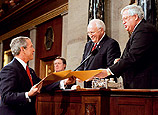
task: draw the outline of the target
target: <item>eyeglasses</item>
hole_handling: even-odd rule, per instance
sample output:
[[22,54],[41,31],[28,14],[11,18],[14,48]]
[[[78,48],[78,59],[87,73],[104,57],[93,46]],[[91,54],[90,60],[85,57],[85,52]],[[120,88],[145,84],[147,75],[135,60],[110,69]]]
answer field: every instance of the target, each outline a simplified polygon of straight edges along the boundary
[[88,35],[93,35],[97,33],[97,32],[101,30],[101,29],[96,30],[98,31],[92,32],[87,32]]
[[123,21],[128,21],[131,16],[125,16],[127,17],[123,17],[122,20]]

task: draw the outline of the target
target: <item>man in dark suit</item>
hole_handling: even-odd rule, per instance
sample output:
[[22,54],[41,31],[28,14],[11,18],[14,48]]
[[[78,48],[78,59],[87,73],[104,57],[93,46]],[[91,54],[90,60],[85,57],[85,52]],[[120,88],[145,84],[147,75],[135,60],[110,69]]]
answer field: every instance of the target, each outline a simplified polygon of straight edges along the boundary
[[64,71],[66,68],[66,59],[63,58],[59,56],[57,56],[54,61],[54,71],[57,72]]
[[[98,51],[98,53],[97,54],[90,57],[78,70],[93,70],[101,68],[106,68],[113,64],[115,59],[120,57],[120,49],[119,45],[117,41],[109,37],[105,34],[105,25],[103,21],[98,19],[94,19],[90,21],[88,27],[87,26],[88,35],[91,39],[90,41],[86,43],[85,47],[82,61],[91,53],[93,49],[97,49]],[[87,82],[84,87],[91,87],[91,82]]]
[[30,38],[21,36],[16,38],[12,40],[10,45],[12,53],[14,57],[15,58],[0,71],[0,115],[36,115],[35,106],[36,97],[35,97],[37,93],[40,93],[40,89],[42,91],[51,91],[56,88],[59,88],[61,82],[57,82],[49,85],[45,87],[42,87],[42,83],[38,85],[36,85],[40,80],[36,75],[32,68],[28,68],[27,63],[28,61],[33,59],[33,54],[35,50],[32,43]]
[[[64,71],[66,68],[66,59],[62,58],[64,57],[57,56],[54,61],[54,71],[57,72]],[[72,85],[73,85],[72,82],[73,80],[75,83],[75,79],[77,79],[73,76],[70,78],[68,78],[60,81],[61,83],[60,88],[65,89],[66,88],[67,89],[71,89]]]
[[124,88],[129,89],[157,89],[158,87],[158,53],[157,55],[158,47],[158,34],[154,26],[150,24],[143,18],[144,14],[141,7],[133,5],[128,5],[130,6],[127,6],[121,11],[123,23],[126,30],[131,33],[130,39],[127,43],[123,53],[119,61],[107,69],[104,70],[99,74],[94,77],[98,77],[103,78],[105,77],[112,74],[113,75],[118,76],[122,75],[124,83]]

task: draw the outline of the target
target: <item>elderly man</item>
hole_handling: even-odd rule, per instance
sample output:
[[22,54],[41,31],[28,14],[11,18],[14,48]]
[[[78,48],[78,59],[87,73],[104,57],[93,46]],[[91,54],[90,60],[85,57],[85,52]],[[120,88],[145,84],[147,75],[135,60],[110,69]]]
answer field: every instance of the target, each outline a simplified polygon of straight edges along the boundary
[[[93,51],[91,50],[97,49],[98,51],[98,53],[97,54],[90,57],[89,60],[84,63],[78,70],[92,70],[102,68],[106,68],[113,64],[115,59],[120,57],[120,49],[119,45],[117,41],[109,37],[105,34],[105,25],[103,21],[98,19],[94,19],[90,21],[87,28],[88,36],[89,36],[91,40],[88,42],[87,42],[85,47],[82,61]],[[91,87],[91,82],[88,82],[87,84],[86,82],[84,87]]]
[[105,77],[112,74],[113,75],[118,76],[122,75],[124,83],[124,88],[129,89],[133,89],[131,88],[138,89],[157,89],[158,87],[157,80],[158,82],[158,69],[157,71],[158,65],[158,53],[157,55],[158,47],[158,34],[154,26],[150,24],[143,18],[144,14],[141,7],[139,6],[133,5],[129,5],[122,9],[121,13],[122,15],[122,20],[125,28],[128,32],[132,33],[127,43],[123,53],[119,61],[107,69],[104,70],[99,74],[94,77],[98,77],[103,78]]
[[27,64],[28,61],[33,59],[33,54],[35,50],[32,43],[30,38],[21,36],[16,38],[12,40],[10,45],[12,53],[14,57],[15,58],[0,71],[0,115],[36,115],[35,106],[36,97],[34,96],[38,93],[40,93],[41,87],[43,92],[44,91],[50,91],[56,88],[60,88],[60,82],[57,82],[49,85],[45,87],[42,87],[42,84],[36,85],[40,80],[36,75],[33,69],[29,68]]

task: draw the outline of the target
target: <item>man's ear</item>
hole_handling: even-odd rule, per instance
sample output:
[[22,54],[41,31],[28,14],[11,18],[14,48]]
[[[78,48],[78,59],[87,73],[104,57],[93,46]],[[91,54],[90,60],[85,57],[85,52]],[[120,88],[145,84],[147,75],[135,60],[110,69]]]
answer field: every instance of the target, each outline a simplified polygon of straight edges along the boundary
[[64,64],[64,69],[66,69],[66,64]]
[[138,15],[135,15],[135,20],[137,21],[139,19]]
[[24,47],[20,47],[20,51],[24,52],[23,51],[25,50]]
[[102,33],[104,33],[104,29],[102,28],[100,28]]

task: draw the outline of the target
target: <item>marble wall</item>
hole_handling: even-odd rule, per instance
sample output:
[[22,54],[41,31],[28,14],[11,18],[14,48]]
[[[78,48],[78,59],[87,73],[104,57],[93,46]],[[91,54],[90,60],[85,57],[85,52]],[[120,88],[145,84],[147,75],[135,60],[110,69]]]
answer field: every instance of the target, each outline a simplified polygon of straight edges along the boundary
[[126,43],[129,38],[128,32],[125,30],[121,20],[122,18],[121,14],[120,13],[122,8],[123,8],[130,3],[130,0],[118,0],[120,1],[115,0],[111,0],[110,10],[111,8],[110,16],[107,17],[111,17],[108,19],[112,21],[111,22],[110,24],[112,24],[108,27],[106,28],[109,28],[111,31],[110,36],[114,39],[116,39],[119,43],[121,50],[122,53],[123,51],[123,50],[125,47]]
[[67,53],[62,53],[64,54],[63,57],[66,57],[67,61],[67,69],[69,69],[73,70],[80,64],[82,57],[84,46],[87,40],[87,33],[88,15],[88,7],[89,1],[87,0],[69,0],[68,6],[69,4],[68,11],[68,23],[67,38],[62,39],[64,43],[64,45],[63,44],[62,48],[65,48],[65,46],[64,46],[66,43],[66,47],[65,51]]
[[[87,41],[87,33],[88,17],[89,1],[87,0],[69,0],[68,3],[68,12],[67,14],[63,16],[63,29],[62,48],[62,56],[66,58],[67,62],[67,69],[69,69],[73,70],[80,64],[82,57],[85,44]],[[106,0],[105,3],[105,17],[106,31],[107,35],[118,41],[120,45],[121,49],[122,52],[123,50],[128,39],[129,39],[128,34],[124,28],[122,23],[121,20],[121,15],[120,13],[121,9],[130,3],[130,0]]]

